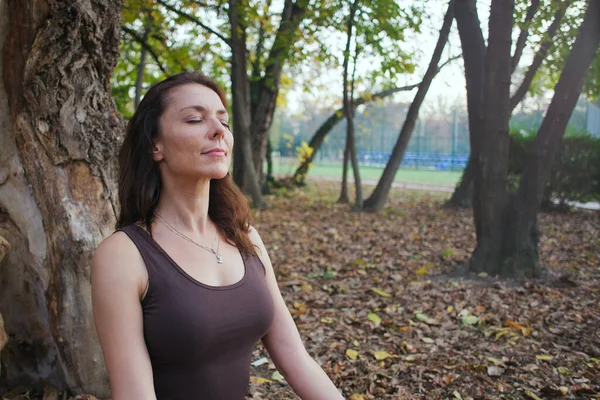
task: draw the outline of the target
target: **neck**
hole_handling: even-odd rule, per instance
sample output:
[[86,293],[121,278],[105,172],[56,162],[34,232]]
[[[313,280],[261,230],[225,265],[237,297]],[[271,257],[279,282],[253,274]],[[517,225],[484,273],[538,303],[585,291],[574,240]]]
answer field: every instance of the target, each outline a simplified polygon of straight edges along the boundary
[[155,211],[175,227],[200,234],[204,234],[211,229],[210,222],[208,215],[210,183],[209,179],[198,181],[193,184],[179,182],[163,179],[163,184],[159,201]]

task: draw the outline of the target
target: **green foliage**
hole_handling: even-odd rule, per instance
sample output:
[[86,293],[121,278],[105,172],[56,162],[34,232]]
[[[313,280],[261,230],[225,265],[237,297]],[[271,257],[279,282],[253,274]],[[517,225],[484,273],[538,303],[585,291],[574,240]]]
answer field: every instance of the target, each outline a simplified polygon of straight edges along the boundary
[[[563,138],[558,154],[554,162],[545,195],[546,201],[551,198],[561,202],[570,201],[586,202],[591,201],[600,201],[600,138],[582,134],[573,134]],[[524,169],[529,156],[529,149],[535,140],[535,136],[524,131],[511,133],[509,151],[509,183],[514,190],[519,182],[520,176]]]
[[[566,59],[579,32],[580,27],[587,5],[587,0],[572,0],[568,6],[564,0],[540,0],[540,6],[529,26],[529,47],[536,51],[540,48],[540,44],[548,38],[547,30],[554,19],[558,10],[567,6],[567,10],[563,18],[559,29],[553,39],[546,57],[541,67],[537,72],[529,91],[532,95],[538,95],[547,90],[553,90],[565,65]],[[589,100],[596,100],[600,91],[600,53],[596,58],[588,74],[584,87],[584,92]],[[520,29],[524,27],[523,20],[530,2],[523,0],[516,3],[515,14],[517,24]],[[526,69],[529,65],[521,65]]]
[[[123,31],[120,49],[120,58],[112,77],[112,94],[118,109],[125,117],[129,117],[134,111],[135,86],[142,49],[147,49],[146,64],[144,69],[142,93],[153,84],[170,75],[187,70],[199,70],[210,75],[218,81],[223,82],[228,80],[228,64],[226,46],[221,40],[189,19],[165,7],[160,1],[150,0],[126,0],[122,13]],[[217,13],[222,13],[220,2],[208,2],[202,7],[195,1],[188,0],[175,2],[164,1],[183,14],[192,16],[200,20],[212,20],[218,28],[226,27],[226,17],[216,18]]]

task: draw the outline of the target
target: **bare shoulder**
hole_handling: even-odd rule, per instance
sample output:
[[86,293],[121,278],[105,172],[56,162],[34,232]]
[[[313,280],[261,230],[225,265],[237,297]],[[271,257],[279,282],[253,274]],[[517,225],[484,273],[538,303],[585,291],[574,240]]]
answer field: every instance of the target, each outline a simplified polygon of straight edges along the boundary
[[148,277],[144,262],[136,246],[128,236],[123,232],[116,232],[103,240],[97,248],[94,254],[92,262],[92,280],[94,286],[113,286],[111,285],[135,287],[139,290],[145,288]]
[[249,238],[253,245],[257,246],[257,255],[261,260],[267,271],[272,271],[273,269],[270,258],[260,235],[256,229],[251,225],[249,228]]
[[250,225],[249,228],[249,237],[252,243],[257,246],[261,248],[264,248],[264,244],[261,237],[259,233],[254,226]]

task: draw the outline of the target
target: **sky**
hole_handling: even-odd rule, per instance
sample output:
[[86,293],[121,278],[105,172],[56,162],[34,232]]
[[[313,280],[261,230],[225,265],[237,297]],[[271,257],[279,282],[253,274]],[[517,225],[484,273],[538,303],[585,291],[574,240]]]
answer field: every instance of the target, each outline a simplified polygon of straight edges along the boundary
[[[417,58],[416,68],[413,74],[406,74],[397,81],[397,86],[402,86],[417,83],[421,80],[426,70],[438,39],[439,32],[447,7],[447,0],[424,0],[427,2],[426,13],[420,33],[407,35],[405,42],[400,44],[407,50],[416,52]],[[462,108],[466,107],[466,97],[464,71],[462,59],[460,57],[444,67],[434,79],[423,104],[421,113],[425,115],[438,112],[442,109],[450,109],[454,104]],[[327,88],[325,100],[320,99],[323,106],[341,105],[342,73],[341,68],[328,71],[321,75],[317,83],[320,92]],[[442,57],[442,63],[451,57],[461,54],[460,42],[455,22],[453,22],[451,33]],[[288,93],[288,109],[301,111],[304,104],[310,103],[312,96],[302,93],[302,88],[298,87]],[[478,12],[481,20],[484,37],[487,37],[487,22],[489,11],[490,0],[483,0],[478,2]],[[403,92],[395,95],[394,100],[410,103],[416,93],[416,89],[409,92]],[[340,57],[344,44],[345,38],[329,37],[329,46],[339,49]],[[357,75],[371,67],[371,61],[367,58],[363,58],[359,62]],[[422,3],[423,0],[410,0],[402,2],[407,4]]]

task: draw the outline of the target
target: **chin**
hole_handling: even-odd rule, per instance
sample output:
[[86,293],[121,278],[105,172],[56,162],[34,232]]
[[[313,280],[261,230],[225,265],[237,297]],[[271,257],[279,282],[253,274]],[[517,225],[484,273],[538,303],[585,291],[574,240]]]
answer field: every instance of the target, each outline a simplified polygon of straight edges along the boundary
[[218,180],[222,179],[226,177],[229,171],[227,170],[225,171],[215,171],[214,173],[210,174],[210,178],[213,179]]

